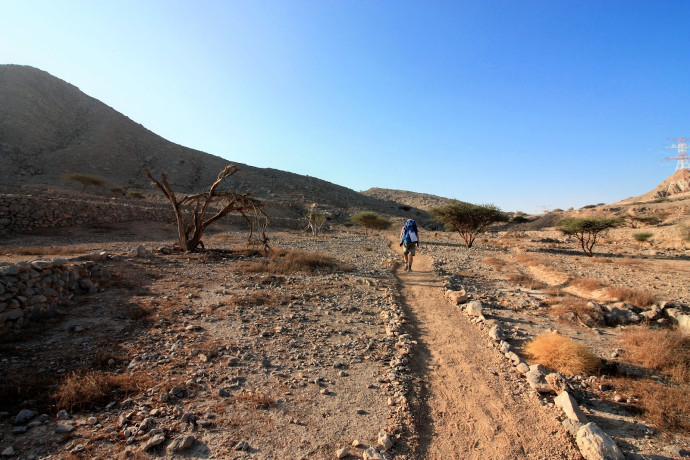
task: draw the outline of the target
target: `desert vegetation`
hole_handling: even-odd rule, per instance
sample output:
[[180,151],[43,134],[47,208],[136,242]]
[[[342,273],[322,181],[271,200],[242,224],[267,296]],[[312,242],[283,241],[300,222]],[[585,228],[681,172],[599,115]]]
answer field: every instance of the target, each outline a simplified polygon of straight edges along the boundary
[[76,183],[82,186],[81,192],[83,193],[87,187],[101,187],[105,186],[109,182],[105,178],[95,175],[83,173],[72,173],[63,175],[63,179],[64,181]]
[[[178,198],[168,184],[167,173],[161,173],[161,181],[156,180],[147,169],[145,173],[170,202],[173,208],[177,224],[179,249],[186,251],[193,251],[203,245],[202,238],[207,227],[230,213],[238,213],[244,217],[250,229],[250,241],[255,227],[259,227],[263,245],[268,250],[268,240],[265,232],[267,224],[267,217],[262,209],[264,205],[245,194],[237,194],[230,191],[218,191],[219,187],[224,181],[238,172],[239,168],[233,165],[227,165],[218,175],[208,192],[185,196]],[[225,202],[219,209],[214,209],[211,204],[218,201]],[[215,213],[210,217],[205,216],[210,212]]]
[[510,217],[493,204],[479,205],[461,202],[457,202],[441,207],[434,208],[430,211],[436,219],[459,233],[465,244],[468,249],[472,247],[478,234],[482,233],[492,224],[500,222],[507,222]]
[[620,225],[621,220],[618,218],[580,218],[571,217],[559,221],[559,228],[565,235],[572,236],[579,242],[584,253],[588,256],[593,256],[593,248],[597,242],[607,231]]
[[391,224],[390,221],[384,218],[373,212],[367,211],[363,211],[352,216],[351,219],[354,222],[362,226],[365,230],[365,234],[368,234],[368,230],[384,230],[390,227]]

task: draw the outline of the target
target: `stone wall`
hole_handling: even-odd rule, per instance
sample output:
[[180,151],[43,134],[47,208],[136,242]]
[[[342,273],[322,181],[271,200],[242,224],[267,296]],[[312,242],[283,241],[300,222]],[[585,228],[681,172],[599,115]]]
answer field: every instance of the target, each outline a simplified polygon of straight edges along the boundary
[[108,224],[118,222],[140,220],[151,220],[172,221],[173,215],[169,205],[150,203],[137,203],[104,198],[100,199],[82,199],[57,196],[53,198],[42,195],[1,194],[0,199],[0,232],[28,232],[48,228],[100,224]]
[[98,263],[106,258],[106,253],[102,252],[71,259],[38,260],[0,267],[0,337],[6,336],[20,329],[32,320],[38,320],[51,317],[58,305],[68,301],[76,294],[95,293],[98,289],[91,279],[101,277],[103,268]]
[[[21,233],[50,228],[89,225],[99,225],[140,220],[150,220],[174,223],[174,216],[170,203],[154,203],[146,201],[138,201],[93,197],[79,198],[72,196],[33,194],[26,195],[12,194],[0,194],[0,235],[4,233]],[[279,217],[270,217],[269,228],[305,229],[307,223],[302,219]],[[238,215],[228,215],[221,220],[224,224],[246,226],[245,219]]]

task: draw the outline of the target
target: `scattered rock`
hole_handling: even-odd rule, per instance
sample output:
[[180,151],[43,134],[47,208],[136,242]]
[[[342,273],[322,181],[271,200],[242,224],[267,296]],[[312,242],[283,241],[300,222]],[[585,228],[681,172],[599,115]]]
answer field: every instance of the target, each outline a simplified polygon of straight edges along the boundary
[[584,424],[589,422],[587,418],[577,404],[573,397],[566,391],[562,391],[554,400],[554,402],[557,406],[561,407],[565,414],[569,419],[577,421]]
[[144,453],[145,452],[149,450],[162,444],[165,440],[165,435],[161,433],[158,433],[149,439],[142,445],[141,449]]
[[386,450],[388,450],[393,447],[394,443],[389,433],[383,431],[378,433],[378,443]]
[[196,441],[195,437],[191,435],[184,435],[176,438],[168,445],[167,450],[168,454],[172,454],[184,451],[192,447]]
[[583,457],[587,460],[624,460],[624,456],[619,448],[611,438],[599,427],[595,424],[590,422],[579,429],[576,438],[576,442]]
[[35,411],[28,409],[24,409],[19,412],[15,418],[14,425],[22,425],[27,423],[33,419],[38,413]]
[[349,455],[349,451],[347,447],[342,447],[344,448],[341,448],[336,451],[336,458],[338,459],[342,459],[348,456]]

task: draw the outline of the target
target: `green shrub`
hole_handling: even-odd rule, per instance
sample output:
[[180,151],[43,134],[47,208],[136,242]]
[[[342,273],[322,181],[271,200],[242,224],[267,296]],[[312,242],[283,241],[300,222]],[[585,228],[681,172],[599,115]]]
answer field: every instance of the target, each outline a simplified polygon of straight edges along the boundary
[[365,228],[365,234],[367,234],[368,229],[383,230],[389,228],[391,224],[387,219],[378,216],[376,213],[372,212],[365,211],[356,214],[352,216],[351,220]]
[[650,232],[639,232],[632,235],[636,241],[642,242],[645,242],[649,240],[654,234]]

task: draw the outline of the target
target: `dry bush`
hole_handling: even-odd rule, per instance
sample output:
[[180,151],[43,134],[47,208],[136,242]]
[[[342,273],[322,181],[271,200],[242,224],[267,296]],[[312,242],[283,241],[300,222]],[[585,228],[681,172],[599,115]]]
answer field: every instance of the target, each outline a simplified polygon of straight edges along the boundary
[[227,300],[234,305],[245,307],[251,307],[264,305],[279,304],[286,302],[290,297],[285,294],[272,291],[267,292],[263,291],[254,291],[242,296],[232,296]]
[[549,368],[565,374],[574,374],[591,373],[596,371],[600,368],[601,364],[599,360],[588,348],[572,339],[561,335],[555,332],[541,334],[533,339],[525,345],[525,352],[535,361]]
[[152,386],[153,382],[150,376],[142,374],[138,375],[122,374],[106,374],[101,372],[91,371],[82,374],[73,373],[66,377],[59,385],[53,396],[57,408],[71,411],[76,408],[83,409],[90,407],[106,398],[112,390],[120,390],[127,394],[140,391]]
[[[544,289],[544,293],[550,296],[555,297],[564,297],[569,295],[563,290],[563,289],[556,286],[549,286]],[[547,302],[548,304],[548,299]]]
[[627,329],[621,336],[621,345],[625,352],[625,356],[633,363],[662,373],[677,383],[690,383],[690,337],[683,335],[679,330],[665,330],[651,329],[641,326]]
[[233,397],[236,402],[242,402],[258,408],[264,409],[272,407],[276,404],[275,400],[267,394],[259,392],[245,392],[237,394]]
[[512,273],[508,275],[508,279],[512,282],[518,285],[532,289],[543,289],[547,287],[547,284],[537,280],[525,275],[517,273]]
[[528,266],[532,266],[545,265],[544,260],[540,258],[533,255],[523,254],[519,254],[515,256],[516,261],[524,265]]
[[636,290],[627,287],[614,286],[607,288],[606,293],[611,297],[623,302],[629,303],[639,307],[647,307],[656,303],[656,298],[654,294],[646,291]]
[[572,280],[570,284],[571,286],[576,288],[587,292],[591,292],[603,288],[604,286],[601,282],[595,279],[591,278],[577,278]]
[[494,270],[499,270],[507,264],[505,260],[494,257],[487,257],[482,260],[483,264],[491,266]]
[[663,384],[649,379],[633,380],[626,378],[613,378],[612,382],[621,393],[633,396],[637,401],[645,419],[657,428],[682,433],[690,433],[690,400],[688,396],[690,392],[690,384]]
[[329,256],[323,254],[292,250],[274,249],[271,253],[269,259],[261,262],[255,262],[241,263],[237,264],[238,269],[250,272],[267,272],[280,273],[303,272],[312,272],[320,270],[335,270],[350,271],[354,268]]

